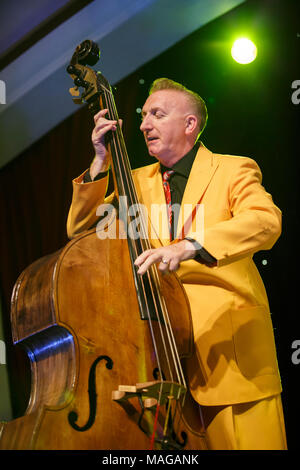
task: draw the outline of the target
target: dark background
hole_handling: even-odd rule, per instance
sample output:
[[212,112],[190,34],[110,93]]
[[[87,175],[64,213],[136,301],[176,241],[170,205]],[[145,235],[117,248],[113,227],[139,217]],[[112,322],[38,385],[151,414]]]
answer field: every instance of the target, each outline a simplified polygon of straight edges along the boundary
[[[120,116],[124,120],[123,129],[128,151],[133,168],[154,162],[147,154],[143,138],[139,130],[140,116],[135,110],[142,107],[152,80],[165,76],[180,82],[199,93],[207,101],[209,120],[201,140],[211,151],[253,157],[263,172],[263,184],[283,213],[283,229],[282,236],[271,251],[256,254],[255,259],[268,293],[272,315],[283,387],[283,398],[289,449],[297,449],[297,426],[300,409],[298,391],[300,365],[292,364],[292,341],[300,338],[300,326],[298,302],[298,277],[296,273],[299,230],[298,201],[299,154],[297,133],[300,106],[292,103],[292,81],[300,79],[299,60],[300,30],[299,2],[295,0],[250,0],[192,34],[144,66],[116,85],[115,97]],[[7,344],[11,345],[9,317],[11,291],[18,275],[33,261],[62,247],[67,243],[66,220],[72,194],[71,180],[88,167],[93,157],[90,136],[94,121],[85,106],[81,108],[0,171],[0,195],[2,231],[0,250],[1,287]],[[24,371],[23,361],[15,347],[9,346],[9,367],[14,417],[22,414],[26,404],[26,386],[28,379]],[[239,36],[249,36],[258,47],[258,58],[250,65],[239,65],[231,59],[230,50],[233,40]],[[101,71],[101,61],[95,68]]]

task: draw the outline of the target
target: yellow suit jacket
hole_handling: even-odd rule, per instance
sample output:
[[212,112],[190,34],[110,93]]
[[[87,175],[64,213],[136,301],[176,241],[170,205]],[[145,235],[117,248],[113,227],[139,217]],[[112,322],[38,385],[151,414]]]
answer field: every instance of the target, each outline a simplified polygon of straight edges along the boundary
[[[217,259],[217,266],[209,267],[194,260],[183,261],[177,273],[187,293],[191,308],[196,352],[193,358],[186,363],[186,370],[191,391],[196,401],[204,405],[222,405],[252,401],[282,392],[277,362],[273,331],[268,302],[263,282],[252,259],[254,252],[271,248],[281,233],[281,213],[261,184],[261,172],[254,160],[244,157],[214,154],[201,144],[194,162],[181,204],[182,212],[179,218],[177,236],[181,233],[183,226],[194,207],[198,204],[202,215],[200,226],[191,226],[190,231],[184,234],[199,241],[209,253]],[[132,171],[139,198],[152,217],[151,240],[154,247],[169,244],[166,211],[160,211],[160,217],[156,217],[152,204],[159,208],[165,201],[159,163],[155,163]],[[70,239],[95,224],[97,207],[104,200],[107,184],[107,178],[95,182],[82,184],[84,174],[73,181],[73,198],[68,217],[67,229]]]

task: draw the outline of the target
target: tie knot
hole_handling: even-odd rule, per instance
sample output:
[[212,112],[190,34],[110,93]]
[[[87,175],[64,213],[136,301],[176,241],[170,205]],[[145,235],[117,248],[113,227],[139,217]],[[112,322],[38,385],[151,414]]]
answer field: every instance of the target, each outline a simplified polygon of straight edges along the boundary
[[163,180],[164,182],[169,180],[169,179],[174,172],[174,170],[168,170],[164,172],[163,175]]

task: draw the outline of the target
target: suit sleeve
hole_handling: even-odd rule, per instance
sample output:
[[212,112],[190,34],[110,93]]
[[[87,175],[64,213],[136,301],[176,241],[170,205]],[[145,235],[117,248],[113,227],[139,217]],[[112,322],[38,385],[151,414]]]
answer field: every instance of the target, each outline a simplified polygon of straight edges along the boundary
[[86,172],[85,172],[77,178],[73,180],[73,193],[72,202],[69,210],[67,222],[67,234],[70,239],[93,226],[98,219],[96,214],[97,208],[104,200],[107,189],[108,181],[108,176],[92,182],[83,184],[84,176]]
[[258,166],[255,161],[249,158],[241,158],[230,180],[228,191],[228,196],[231,215],[230,219],[219,222],[212,226],[204,230],[204,241],[203,245],[206,250],[217,259],[217,265],[220,266],[233,262],[243,257],[251,255],[258,251],[270,249],[274,244],[280,235],[281,231],[281,211],[273,202],[271,195],[267,193],[262,185],[262,175]]

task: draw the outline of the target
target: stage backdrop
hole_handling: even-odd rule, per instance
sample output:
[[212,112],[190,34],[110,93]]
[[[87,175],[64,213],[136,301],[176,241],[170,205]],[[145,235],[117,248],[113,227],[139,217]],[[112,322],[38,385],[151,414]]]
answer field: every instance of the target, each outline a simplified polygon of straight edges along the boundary
[[[299,1],[260,0],[249,1],[197,31],[119,83],[115,95],[120,117],[124,120],[123,128],[133,168],[153,162],[148,156],[140,130],[140,110],[146,98],[149,86],[155,78],[165,76],[180,82],[199,93],[207,102],[209,119],[202,140],[208,148],[215,152],[249,156],[255,159],[263,172],[263,183],[283,212],[283,234],[270,252],[260,252],[255,257],[269,296],[283,387],[283,399],[289,448],[298,448],[297,429],[300,409],[298,391],[300,365],[296,348],[300,341],[300,325],[298,307],[298,280],[293,268],[297,261],[297,249],[299,237],[299,149],[297,131],[299,122],[300,94],[297,90],[300,84],[298,61],[300,33],[297,22],[299,15]],[[0,207],[2,231],[0,253],[4,332],[8,355],[7,364],[10,376],[11,397],[14,416],[22,414],[26,406],[30,379],[24,366],[25,358],[11,346],[9,316],[11,290],[18,276],[31,262],[64,246],[67,241],[65,225],[72,194],[71,180],[88,167],[93,155],[90,137],[94,122],[86,109],[82,108],[0,171]],[[258,58],[250,65],[240,65],[231,60],[230,49],[233,39],[240,34],[249,36],[258,46]],[[55,101],[55,96],[47,97]],[[102,70],[99,62],[97,69]]]

